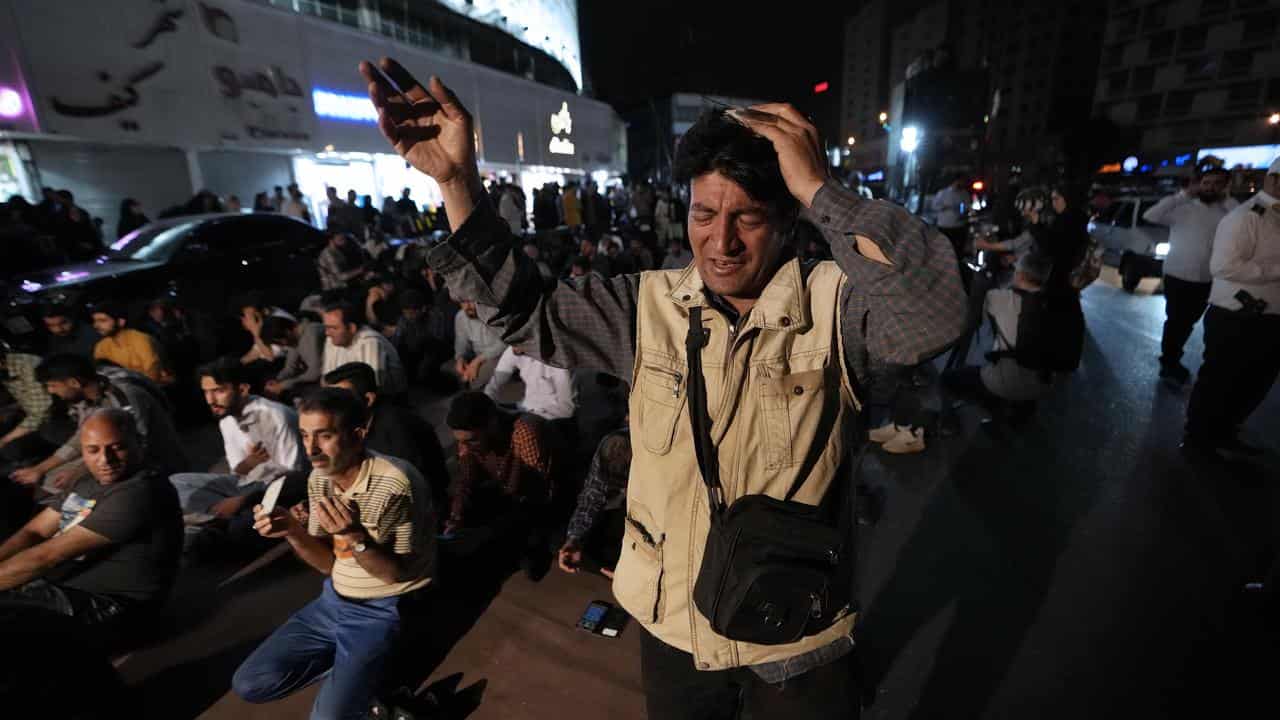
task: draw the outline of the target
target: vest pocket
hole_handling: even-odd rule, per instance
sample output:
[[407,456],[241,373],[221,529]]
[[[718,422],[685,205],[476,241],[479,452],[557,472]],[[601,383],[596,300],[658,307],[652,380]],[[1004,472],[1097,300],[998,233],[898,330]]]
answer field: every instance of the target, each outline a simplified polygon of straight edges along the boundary
[[816,426],[823,409],[826,369],[820,368],[815,370],[794,373],[777,378],[761,378],[761,414],[766,468],[772,470],[788,467],[799,461],[797,455],[803,453],[807,448],[796,449],[797,440],[806,438],[806,428]]
[[646,449],[656,454],[664,455],[670,451],[673,440],[676,422],[684,399],[685,379],[682,371],[647,365],[642,368],[639,379],[641,398],[639,423],[633,423],[632,428],[639,427],[641,436]]
[[663,618],[665,602],[661,587],[662,577],[662,536],[654,536],[653,531],[635,519],[629,511],[626,517],[622,551],[615,573],[613,591],[618,602],[641,622],[647,624],[659,623]]

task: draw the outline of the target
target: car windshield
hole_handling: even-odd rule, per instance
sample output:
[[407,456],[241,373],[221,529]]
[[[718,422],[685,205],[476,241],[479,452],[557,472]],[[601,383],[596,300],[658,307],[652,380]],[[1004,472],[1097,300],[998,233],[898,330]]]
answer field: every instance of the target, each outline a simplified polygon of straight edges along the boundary
[[146,226],[128,234],[111,244],[109,255],[113,260],[162,261],[169,259],[181,245],[183,240],[188,236],[195,223],[182,223],[177,225],[165,227]]

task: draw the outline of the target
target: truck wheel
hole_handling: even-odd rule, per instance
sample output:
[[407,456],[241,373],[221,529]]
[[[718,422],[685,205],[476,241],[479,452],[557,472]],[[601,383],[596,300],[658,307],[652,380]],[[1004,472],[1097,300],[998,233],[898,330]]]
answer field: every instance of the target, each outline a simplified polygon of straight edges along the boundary
[[1135,292],[1143,277],[1142,272],[1135,262],[1126,262],[1121,266],[1122,286],[1125,291],[1131,293]]

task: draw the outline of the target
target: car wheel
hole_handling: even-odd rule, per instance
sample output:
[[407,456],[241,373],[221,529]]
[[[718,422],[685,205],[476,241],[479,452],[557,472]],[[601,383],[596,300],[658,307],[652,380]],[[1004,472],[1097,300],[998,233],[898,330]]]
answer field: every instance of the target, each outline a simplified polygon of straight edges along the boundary
[[1125,262],[1120,269],[1123,289],[1130,293],[1135,292],[1143,277],[1141,270],[1135,262]]

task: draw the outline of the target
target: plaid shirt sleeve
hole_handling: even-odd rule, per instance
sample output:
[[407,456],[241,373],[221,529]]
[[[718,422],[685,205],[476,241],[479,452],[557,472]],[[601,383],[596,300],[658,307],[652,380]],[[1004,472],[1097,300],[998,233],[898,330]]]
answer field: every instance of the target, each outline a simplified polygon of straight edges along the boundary
[[24,430],[35,431],[48,416],[52,398],[41,383],[36,380],[35,368],[41,360],[37,356],[19,353],[9,353],[5,360],[10,377],[5,386],[23,411],[24,417],[19,426]]
[[[942,352],[964,332],[967,301],[960,282],[958,264],[949,240],[901,207],[888,202],[865,199],[829,180],[816,194],[811,205],[801,215],[819,229],[830,244],[834,258],[848,279],[841,301],[843,333],[847,360],[860,380],[871,363],[913,366]],[[890,262],[889,266],[866,258],[857,251],[855,236],[863,236],[876,245]]]
[[433,247],[426,257],[430,265],[445,277],[454,297],[476,301],[481,319],[501,331],[505,344],[520,347],[553,367],[598,370],[623,378],[630,378],[633,370],[636,329],[636,307],[640,275],[622,275],[607,279],[591,275],[580,287],[563,281],[547,292],[537,265],[519,250],[507,224],[496,215],[487,200],[482,200],[465,222],[445,242]]
[[601,441],[593,457],[588,474],[578,498],[576,507],[567,529],[567,537],[580,541],[591,531],[599,514],[606,506],[611,498],[625,492],[631,456],[628,430],[620,430],[606,435]]
[[341,269],[338,263],[337,253],[329,247],[325,247],[317,257],[317,269],[322,289],[326,290],[343,287],[345,284],[341,276]]

